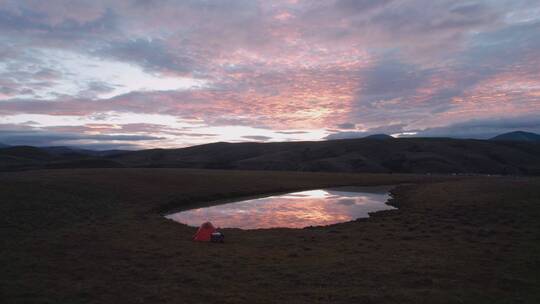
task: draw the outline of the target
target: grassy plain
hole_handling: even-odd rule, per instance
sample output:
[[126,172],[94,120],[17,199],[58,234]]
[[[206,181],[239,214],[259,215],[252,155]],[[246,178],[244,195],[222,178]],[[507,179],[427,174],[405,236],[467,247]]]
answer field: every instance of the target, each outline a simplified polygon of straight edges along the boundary
[[[0,302],[5,303],[540,303],[540,179],[520,177],[454,177],[388,174],[354,174],[166,169],[72,169],[0,173],[0,266]],[[394,189],[392,203],[400,209],[376,213],[370,218],[331,226],[300,229],[239,230],[226,229],[226,244],[193,243],[190,239],[196,229],[164,219],[160,214],[169,209],[199,205],[218,200],[275,192],[343,185],[380,185],[385,184],[408,184]]]

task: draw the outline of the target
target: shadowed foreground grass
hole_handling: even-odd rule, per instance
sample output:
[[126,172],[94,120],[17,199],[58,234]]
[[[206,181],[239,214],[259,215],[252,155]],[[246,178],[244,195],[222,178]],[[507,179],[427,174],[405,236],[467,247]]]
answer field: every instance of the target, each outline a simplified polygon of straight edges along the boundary
[[[335,174],[165,169],[92,169],[36,171],[0,174],[0,224],[1,250],[0,299],[3,303],[363,303],[540,303],[540,201],[540,178],[473,177],[457,178],[405,175]],[[196,229],[164,219],[159,213],[171,208],[200,205],[212,201],[257,194],[340,185],[375,185],[409,183],[394,190],[394,204],[400,209],[376,213],[372,218],[330,226],[301,229],[240,230],[226,229],[226,244],[195,243],[189,240]]]

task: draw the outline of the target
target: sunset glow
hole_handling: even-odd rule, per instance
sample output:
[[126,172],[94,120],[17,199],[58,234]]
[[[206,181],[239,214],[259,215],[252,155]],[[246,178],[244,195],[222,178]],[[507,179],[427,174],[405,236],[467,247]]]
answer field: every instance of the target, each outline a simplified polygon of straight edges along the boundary
[[194,209],[171,214],[166,217],[175,221],[192,226],[199,226],[202,222],[210,221],[222,228],[256,229],[281,227],[286,228],[302,228],[310,226],[321,226],[350,221],[360,218],[370,217],[368,213],[377,211],[394,209],[394,207],[385,204],[389,197],[388,192],[391,187],[348,187],[346,188],[338,188],[304,191],[236,202],[203,208]]
[[475,0],[471,1],[405,1],[301,0],[259,1],[237,0],[215,1],[66,1],[0,0],[0,142],[12,145],[69,145],[99,149],[122,148],[180,147],[219,141],[291,141],[357,137],[383,132],[397,136],[448,136],[482,138],[517,129],[540,133],[540,18],[538,1]]

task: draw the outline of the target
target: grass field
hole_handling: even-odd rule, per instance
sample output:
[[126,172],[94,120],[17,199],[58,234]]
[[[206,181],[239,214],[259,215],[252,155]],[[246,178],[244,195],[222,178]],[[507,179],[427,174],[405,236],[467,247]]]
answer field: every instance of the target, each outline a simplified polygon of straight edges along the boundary
[[[455,177],[385,174],[325,174],[321,173],[154,169],[80,169],[76,170],[52,170],[0,173],[0,228],[1,246],[0,303],[540,303],[540,178],[494,177]],[[385,184],[407,184],[394,190],[392,203],[400,209],[377,213],[370,218],[331,226],[300,229],[241,230],[226,229],[226,244],[193,243],[190,239],[196,229],[164,219],[161,214],[173,208],[203,205],[213,201],[267,193],[342,185],[380,185]]]

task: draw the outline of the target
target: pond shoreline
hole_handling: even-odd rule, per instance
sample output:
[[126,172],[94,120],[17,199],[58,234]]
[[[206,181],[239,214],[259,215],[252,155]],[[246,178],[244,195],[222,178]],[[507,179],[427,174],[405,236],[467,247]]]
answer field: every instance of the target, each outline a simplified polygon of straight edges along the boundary
[[244,229],[262,229],[285,228],[301,229],[307,227],[332,225],[369,217],[369,213],[396,208],[387,204],[391,196],[389,192],[398,185],[388,185],[384,186],[347,186],[320,188],[301,191],[294,191],[277,194],[262,195],[249,198],[237,199],[210,206],[170,212],[163,216],[175,222],[197,228],[201,223],[209,221],[223,229],[233,228]]
[[[251,194],[244,195],[240,194],[232,194],[230,197],[228,193],[221,198],[211,200],[197,199],[192,199],[193,202],[186,202],[191,199],[186,199],[174,200],[167,203],[159,208],[158,213],[162,216],[166,216],[170,214],[183,211],[232,203],[239,201],[263,198],[274,196],[288,194],[286,193],[306,191],[319,189],[316,187],[308,187],[306,188],[296,188],[285,190],[281,190],[266,192],[258,192]],[[400,186],[413,185],[413,183],[387,184],[368,185],[355,183],[350,183],[352,184],[332,185],[325,187],[327,189],[351,187],[360,188],[390,187],[389,192]],[[166,207],[169,206],[173,206],[181,204],[181,207]]]

